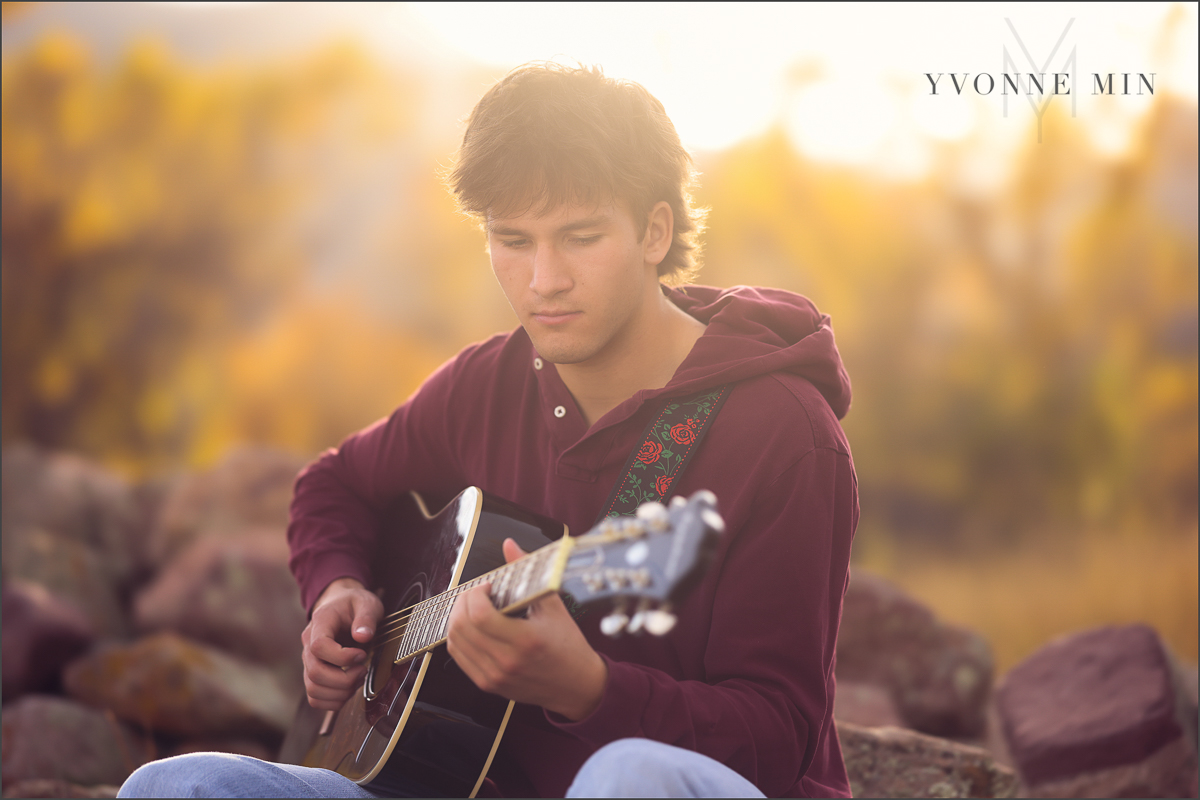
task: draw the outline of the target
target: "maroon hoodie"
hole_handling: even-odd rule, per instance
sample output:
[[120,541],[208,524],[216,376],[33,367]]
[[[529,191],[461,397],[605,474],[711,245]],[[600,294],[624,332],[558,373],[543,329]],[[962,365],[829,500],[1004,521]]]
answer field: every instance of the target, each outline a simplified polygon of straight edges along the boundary
[[578,622],[589,642],[607,661],[609,676],[602,702],[591,716],[576,722],[518,703],[489,776],[504,795],[561,797],[584,760],[602,745],[624,736],[649,738],[701,752],[736,770],[770,796],[849,796],[848,781],[832,719],[835,643],[858,509],[856,478],[848,444],[838,421],[849,407],[850,387],[828,321],[807,299],[779,289],[687,287],[664,290],[672,302],[708,326],[666,388],[636,392],[589,428],[553,364],[541,362],[522,328],[469,347],[433,374],[411,399],[392,414],[323,455],[298,477],[289,530],[293,568],[308,609],[331,580],[348,575],[370,585],[370,559],[379,511],[409,489],[446,500],[470,484],[563,522],[578,534],[590,528],[651,417],[667,397],[686,396],[723,383],[736,383],[687,470],[671,489],[684,497],[702,488],[714,491],[726,527],[707,575],[678,610],[679,622],[667,636],[608,638],[598,632],[599,613],[585,613]]

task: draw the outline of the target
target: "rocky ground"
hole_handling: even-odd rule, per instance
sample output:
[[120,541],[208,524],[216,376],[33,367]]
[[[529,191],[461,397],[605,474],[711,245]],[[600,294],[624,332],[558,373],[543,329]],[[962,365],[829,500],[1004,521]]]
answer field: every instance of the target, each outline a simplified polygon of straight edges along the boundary
[[[110,797],[131,770],[151,759],[208,749],[275,758],[302,691],[298,637],[306,619],[286,563],[285,524],[292,483],[301,462],[269,450],[241,449],[208,473],[177,475],[135,486],[76,456],[13,446],[3,452],[3,704],[2,776],[4,797]],[[855,796],[898,797],[1197,797],[1197,675],[1195,666],[1178,663],[1152,628],[1139,625],[1088,630],[1051,642],[995,683],[990,648],[979,634],[940,622],[929,610],[880,577],[854,571],[847,593],[838,647],[836,721]]]

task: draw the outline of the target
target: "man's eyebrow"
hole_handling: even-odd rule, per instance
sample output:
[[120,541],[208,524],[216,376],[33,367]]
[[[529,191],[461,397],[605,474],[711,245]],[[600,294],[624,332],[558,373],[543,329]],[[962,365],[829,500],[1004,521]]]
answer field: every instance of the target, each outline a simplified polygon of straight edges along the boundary
[[[611,214],[601,213],[586,218],[566,223],[557,229],[558,234],[592,227],[608,223],[612,219]],[[489,234],[507,236],[529,236],[527,231],[505,225],[488,222],[486,226]]]

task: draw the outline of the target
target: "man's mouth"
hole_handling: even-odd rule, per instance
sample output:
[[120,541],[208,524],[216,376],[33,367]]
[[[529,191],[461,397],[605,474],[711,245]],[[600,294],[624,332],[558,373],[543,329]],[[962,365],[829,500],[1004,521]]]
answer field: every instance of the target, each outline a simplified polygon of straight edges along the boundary
[[543,310],[545,311],[534,312],[531,316],[533,320],[545,325],[556,325],[566,323],[582,314],[582,312],[576,311],[552,310]]

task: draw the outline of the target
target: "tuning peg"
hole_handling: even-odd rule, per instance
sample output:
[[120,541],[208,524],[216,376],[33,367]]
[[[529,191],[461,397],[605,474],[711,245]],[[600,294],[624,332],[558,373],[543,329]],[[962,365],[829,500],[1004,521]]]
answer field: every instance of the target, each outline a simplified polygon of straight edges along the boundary
[[634,517],[622,518],[621,535],[625,538],[636,538],[646,534],[646,525],[642,520]]
[[635,612],[630,620],[626,629],[629,634],[636,634],[640,633],[644,626],[649,605],[649,599],[644,599],[639,603]]
[[669,527],[669,518],[667,508],[660,503],[654,501],[650,501],[639,506],[636,513],[638,518],[644,521],[650,529],[656,532],[660,532]]
[[662,636],[669,632],[674,626],[677,620],[675,615],[664,609],[645,611],[642,624],[646,631],[655,636]]
[[620,610],[618,609],[601,619],[599,627],[602,633],[610,637],[616,637],[624,630],[629,623],[630,618]]
[[691,499],[698,501],[711,507],[715,507],[717,502],[716,496],[710,490],[702,489],[694,493]]
[[669,503],[669,507],[672,509],[677,509],[687,505],[687,500],[681,496],[677,495],[672,497]]

